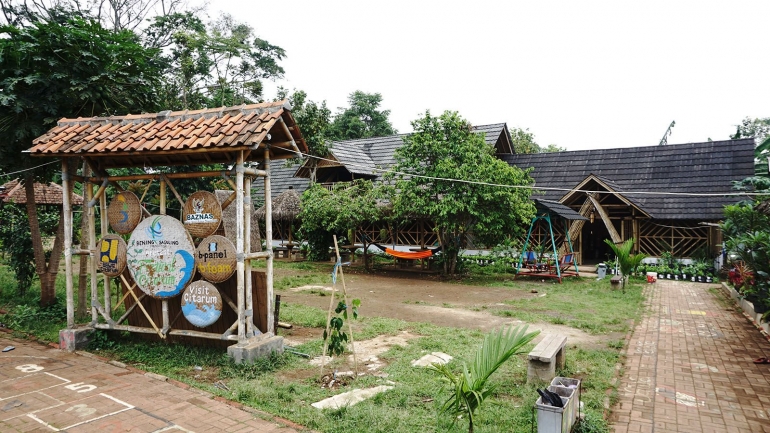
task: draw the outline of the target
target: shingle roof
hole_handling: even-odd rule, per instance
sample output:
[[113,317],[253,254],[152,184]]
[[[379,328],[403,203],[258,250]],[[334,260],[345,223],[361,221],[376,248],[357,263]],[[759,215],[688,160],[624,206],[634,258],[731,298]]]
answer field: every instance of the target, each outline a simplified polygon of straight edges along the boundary
[[[38,182],[34,183],[35,201],[36,205],[57,205],[61,206],[63,203],[63,189],[60,185],[53,183],[47,185]],[[23,184],[17,179],[9,182],[3,185],[5,189],[1,196],[4,203],[13,203],[21,205],[27,203],[26,192]],[[83,197],[73,193],[71,200],[72,205],[83,205]]]
[[[712,193],[733,193],[731,181],[739,180],[753,175],[754,139],[742,139],[699,143],[693,143],[673,145],[516,155],[501,155],[502,159],[521,168],[534,167],[531,175],[536,181],[536,186],[566,188],[573,188],[591,174],[599,176],[625,191]],[[692,197],[657,195],[627,195],[626,199],[631,197],[654,218],[716,220],[723,217],[723,205],[738,202],[737,197]],[[548,191],[541,198],[548,200],[558,201],[567,191]]]
[[[374,169],[387,169],[396,163],[394,156],[396,150],[405,144],[403,139],[411,134],[400,134],[390,136],[340,141],[331,143],[331,155],[350,172],[356,174],[381,176],[381,172]],[[505,123],[474,126],[474,130],[484,134],[486,143],[496,147],[498,151],[509,151],[511,141],[509,132]],[[307,176],[303,169],[299,175]]]
[[[291,186],[301,195],[306,190],[309,188],[310,182],[309,178],[303,178],[293,177],[300,166],[300,163],[295,163],[287,166],[283,163],[276,163],[271,165],[270,173],[272,197],[276,197]],[[264,197],[264,182],[258,179],[252,183],[252,191],[256,197]]]
[[[100,168],[188,164],[232,163],[239,150],[253,150],[270,143],[271,158],[283,158],[295,156],[288,151],[292,138],[302,152],[308,150],[290,113],[290,106],[284,101],[267,103],[189,111],[166,112],[146,114],[72,119],[61,119],[56,126],[33,141],[33,147],[28,151],[34,156],[88,156],[99,162]],[[261,160],[264,152],[252,152],[249,160]]]

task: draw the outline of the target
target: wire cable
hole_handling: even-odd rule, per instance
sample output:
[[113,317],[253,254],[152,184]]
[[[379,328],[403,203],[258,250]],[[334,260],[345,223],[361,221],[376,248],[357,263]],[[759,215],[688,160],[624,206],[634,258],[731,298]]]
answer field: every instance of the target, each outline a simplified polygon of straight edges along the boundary
[[[766,193],[739,192],[729,193],[697,193],[675,192],[651,191],[595,191],[569,188],[547,187],[539,187],[535,185],[507,185],[468,180],[436,177],[395,171],[362,165],[354,163],[344,163],[345,166],[357,167],[382,173],[392,173],[398,175],[420,178],[431,180],[452,182],[516,189],[531,189],[545,191],[576,192],[587,193],[632,195],[665,196],[696,197],[728,197],[732,196],[743,197],[750,197],[766,195]],[[290,152],[308,158],[312,158],[317,160],[341,164],[340,161],[307,154],[290,149],[284,149]]]
[[0,173],[0,176],[9,176],[29,171],[45,166],[58,162],[58,161],[54,160],[37,166],[17,171],[8,173]]

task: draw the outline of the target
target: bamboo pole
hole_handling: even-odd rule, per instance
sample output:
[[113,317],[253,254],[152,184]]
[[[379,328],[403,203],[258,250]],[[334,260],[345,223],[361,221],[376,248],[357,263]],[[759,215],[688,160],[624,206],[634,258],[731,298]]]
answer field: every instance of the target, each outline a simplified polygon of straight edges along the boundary
[[[254,330],[254,310],[251,273],[252,268],[250,260],[245,260],[244,254],[245,277],[245,307],[248,311],[246,322],[246,332],[249,337],[253,336],[257,333]],[[252,207],[251,202],[251,177],[245,177],[244,182],[244,238],[244,253],[251,253],[251,211]]]
[[[336,235],[333,236],[336,257],[337,256],[337,265],[335,268],[336,272],[339,272],[342,284],[343,299],[345,303],[346,311],[351,308],[346,291],[346,286],[344,278],[344,275],[341,264],[341,258]],[[356,374],[358,373],[357,364],[357,356],[355,351],[354,340],[352,325],[353,316],[352,313],[348,315],[348,325],[350,336],[350,343],[354,361],[354,367]]]
[[[152,318],[141,303],[139,299],[134,292],[132,287],[122,274],[120,277],[123,283],[127,288],[129,292],[134,299],[136,303],[144,314],[155,331],[160,337],[160,338],[164,339],[167,337],[158,328],[154,322]],[[146,329],[144,328],[138,328],[141,329]]]
[[[161,302],[162,306],[162,327],[163,339],[165,336],[170,329],[168,300],[164,298]],[[166,188],[167,184],[164,178],[161,178],[159,182],[160,192],[160,215],[167,215],[166,202],[166,195],[167,193]]]
[[244,175],[243,171],[244,167],[244,155],[241,150],[238,154],[236,169],[236,242],[237,264],[236,278],[237,288],[238,318],[238,341],[242,343],[246,338],[245,298],[244,293],[245,276],[244,241]]
[[[108,234],[108,225],[109,225],[107,213],[107,208],[106,195],[103,194],[99,197],[100,201],[100,218],[101,232],[102,238]],[[111,292],[112,287],[111,284],[111,278],[103,274],[104,296],[104,306],[105,310],[110,317],[112,317]]]
[[[97,309],[98,299],[98,274],[97,261],[98,253],[96,250],[96,235],[95,212],[93,207],[88,206],[84,206],[83,211],[88,220],[88,249],[92,252],[89,256],[90,274],[91,300],[92,324],[98,322],[98,313]],[[88,182],[84,184],[87,202],[93,201],[94,192],[92,183]],[[81,260],[86,258],[84,256]]]
[[329,307],[327,312],[326,327],[324,335],[326,336],[323,347],[320,369],[321,375],[323,375],[323,370],[325,366],[328,344],[327,338],[330,337],[330,322],[334,305],[336,290],[336,278],[337,266],[335,266],[334,271],[334,283],[332,286],[332,292],[330,296],[330,302]]
[[70,193],[71,195],[71,187],[69,179],[68,162],[67,158],[62,158],[62,202],[63,206],[62,210],[64,219],[64,244],[65,266],[65,283],[67,303],[66,309],[67,321],[67,329],[73,329],[75,325],[74,312],[75,312],[73,286],[72,270],[72,228],[73,220]]
[[274,273],[273,269],[274,263],[274,255],[272,245],[273,232],[272,231],[272,204],[271,181],[271,168],[269,146],[264,149],[264,158],[263,162],[265,175],[264,180],[265,203],[266,248],[268,255],[266,261],[266,308],[267,312],[266,325],[266,333],[274,332],[274,294],[273,285]]

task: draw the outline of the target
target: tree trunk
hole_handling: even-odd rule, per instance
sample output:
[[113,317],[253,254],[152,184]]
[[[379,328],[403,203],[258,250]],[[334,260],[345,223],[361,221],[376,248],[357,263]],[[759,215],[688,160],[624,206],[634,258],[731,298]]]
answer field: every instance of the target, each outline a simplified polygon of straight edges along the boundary
[[55,288],[50,281],[40,229],[34,190],[34,177],[32,173],[28,171],[25,175],[24,182],[26,201],[26,206],[32,240],[34,258],[36,271],[41,285],[41,291],[40,306],[47,306],[55,303]]

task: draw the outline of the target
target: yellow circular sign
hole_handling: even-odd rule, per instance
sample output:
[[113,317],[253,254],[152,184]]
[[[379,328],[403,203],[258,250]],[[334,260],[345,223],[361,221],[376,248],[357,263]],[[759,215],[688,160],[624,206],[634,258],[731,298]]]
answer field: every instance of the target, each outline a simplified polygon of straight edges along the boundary
[[127,247],[125,242],[121,236],[113,234],[108,234],[101,239],[97,244],[98,261],[97,266],[99,271],[108,276],[113,277],[119,276],[126,269],[126,259]]
[[218,235],[213,235],[207,237],[201,241],[196,250],[195,259],[196,263],[196,267],[204,279],[216,283],[223,282],[232,276],[236,269],[236,249],[232,242],[226,237]]

